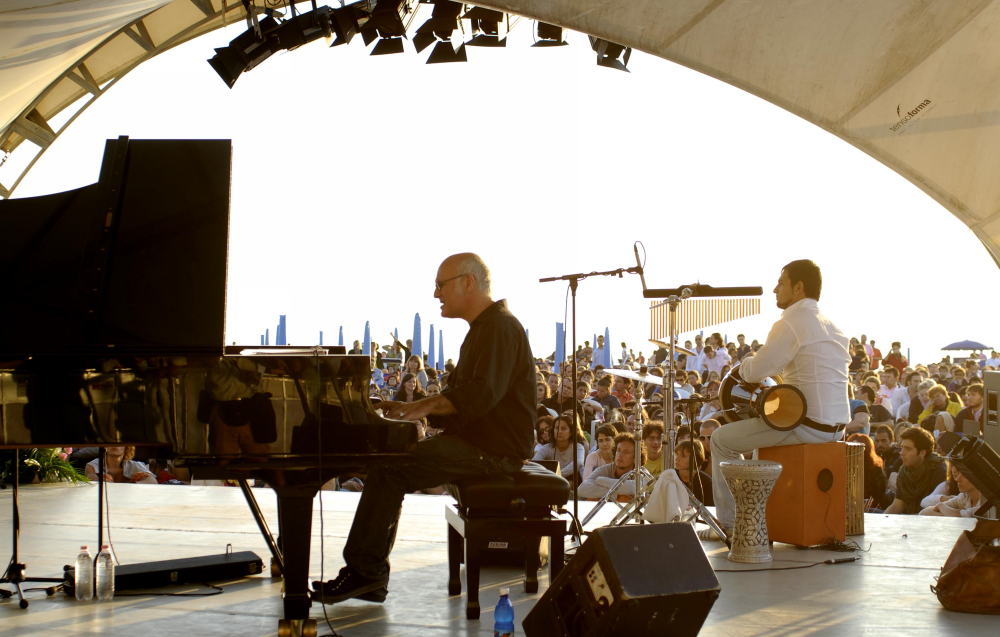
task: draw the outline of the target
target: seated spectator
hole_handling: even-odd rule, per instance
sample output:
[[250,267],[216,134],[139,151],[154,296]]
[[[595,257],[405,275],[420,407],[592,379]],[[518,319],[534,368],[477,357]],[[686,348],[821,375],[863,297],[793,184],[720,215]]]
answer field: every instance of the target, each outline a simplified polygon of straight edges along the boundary
[[606,412],[612,409],[622,409],[623,406],[619,399],[611,393],[612,379],[607,376],[603,376],[598,380],[595,398],[601,405]]
[[[647,459],[642,465],[653,477],[657,477],[662,473],[664,465],[663,450],[664,425],[659,422],[649,422],[643,426],[642,433],[643,443],[647,451]],[[688,435],[690,438],[690,433],[688,430]]]
[[964,424],[966,420],[973,420],[979,422],[980,430],[981,435],[985,426],[984,415],[984,388],[982,384],[974,383],[967,387],[966,396],[966,406],[955,417],[956,430],[960,433],[965,433]]
[[704,404],[696,420],[704,420],[714,419],[721,422],[721,412],[722,408],[719,398],[719,390],[721,383],[717,380],[711,380],[707,382],[705,387],[709,401]]
[[936,437],[942,432],[955,432],[956,424],[952,415],[946,412],[940,412],[935,415],[933,432]]
[[554,423],[554,417],[547,414],[536,419],[536,445],[534,449],[536,454],[544,446],[553,442],[552,434]]
[[883,469],[882,458],[877,454],[873,440],[865,434],[853,434],[848,438],[848,442],[859,442],[865,445],[864,462],[864,500],[872,500],[876,508],[881,508],[886,489],[886,476]]
[[417,379],[421,388],[427,385],[428,379],[427,375],[423,367],[422,357],[415,354],[410,356],[407,360],[403,371],[406,373],[413,374]]
[[428,397],[433,396],[440,395],[441,391],[440,385],[436,381],[432,381],[427,384],[426,390],[426,394]]
[[[568,480],[578,482],[586,461],[586,439],[580,426],[579,420],[574,418],[572,411],[562,413],[555,419],[553,433],[554,441],[544,445],[534,453],[533,460],[555,460],[559,462],[561,475]],[[574,474],[574,451],[571,447],[572,437],[572,429],[575,425],[577,432],[577,443],[575,453],[577,461],[577,474]]]
[[[867,404],[863,401],[855,398],[855,394],[853,385],[848,384],[848,396],[851,413],[851,420],[846,427],[845,435],[851,435],[855,433],[862,433],[866,435],[870,432],[870,412]],[[860,388],[865,390],[865,387]]]
[[[554,411],[558,414],[573,410],[574,398],[574,394],[572,382],[571,378],[567,378],[562,381],[560,392],[556,395],[554,395],[541,403],[546,407]],[[585,404],[578,402],[576,403],[578,419],[582,422],[586,420]]]
[[880,425],[876,430],[873,441],[875,450],[880,459],[886,479],[888,479],[891,473],[898,472],[901,462],[899,456],[899,449],[894,444],[894,434],[892,428],[887,425]]
[[[135,453],[135,446],[109,447],[105,449],[104,475],[99,479],[119,483],[134,483],[157,484],[157,480],[145,463],[133,460]],[[95,458],[86,465],[85,469],[88,479],[98,481],[99,459]]]
[[919,515],[954,517],[974,517],[978,508],[983,505],[983,498],[979,490],[960,472],[954,469],[955,479],[960,494],[923,509]]
[[921,506],[925,508],[934,506],[940,503],[951,499],[960,493],[958,486],[957,477],[959,472],[957,468],[949,463],[949,471],[947,479],[939,484],[932,493],[925,497],[921,502]]
[[924,380],[919,383],[918,388],[917,396],[911,400],[906,419],[913,424],[918,424],[922,418],[922,414],[931,402],[929,394],[929,390],[937,384],[932,380]]
[[[613,463],[601,466],[592,471],[588,478],[579,485],[578,490],[579,495],[586,498],[597,499],[605,497],[610,489],[627,473],[635,468],[635,442],[631,435],[626,433],[620,433],[614,438],[615,450],[615,459]],[[635,495],[634,480],[625,480],[616,490],[620,500],[630,501]],[[646,458],[646,452],[644,444],[640,443],[640,465],[645,464]]]
[[548,409],[545,405],[545,403],[550,397],[550,389],[547,383],[538,382],[536,385],[536,418],[540,418],[549,414]]
[[610,424],[603,424],[598,427],[596,431],[596,449],[589,454],[585,463],[583,474],[583,479],[586,480],[594,469],[610,463],[614,461],[614,439],[617,432]]
[[947,385],[947,390],[956,392],[960,389],[969,385],[970,383],[966,378],[966,374],[965,370],[957,366],[953,368],[952,379]]
[[712,433],[721,426],[720,421],[713,419],[702,421],[698,429],[698,439],[702,444],[705,455],[705,461],[700,468],[710,476],[712,475],[711,446],[710,442]]
[[674,461],[675,465],[675,470],[682,481],[700,502],[707,506],[714,506],[714,501],[711,476],[706,472],[699,470],[694,473],[694,481],[692,485],[691,456],[693,449],[695,466],[703,465],[706,459],[703,445],[698,441],[687,440],[678,444],[675,449]]
[[400,387],[396,392],[392,401],[410,403],[415,402],[427,397],[417,376],[411,373],[407,373],[403,375]]
[[712,345],[706,345],[702,353],[701,364],[701,371],[714,372],[721,377],[721,370],[728,362],[728,356],[722,356]]
[[690,386],[692,394],[696,393],[700,393],[702,386],[700,375],[695,371],[687,371],[687,385],[684,387]]
[[954,417],[961,411],[962,407],[960,403],[949,400],[947,390],[941,385],[936,384],[927,390],[927,392],[930,402],[923,411],[919,414],[917,422],[922,422],[925,418],[942,411],[946,411]]
[[631,379],[619,376],[614,378],[614,390],[610,393],[616,397],[623,406],[635,399],[631,391]]
[[[866,382],[866,384],[858,389],[857,398],[861,400],[868,406],[869,414],[869,429],[876,428],[880,425],[885,424],[891,424],[895,421],[892,414],[883,404],[875,404],[878,398],[877,389],[872,387],[870,383],[873,381],[876,386],[879,382],[877,378],[869,378]],[[870,432],[860,432],[868,436]]]
[[690,426],[686,425],[682,425],[677,427],[675,433],[675,444],[678,444],[683,441],[692,439],[691,430]]
[[932,493],[936,486],[946,479],[948,472],[946,460],[934,452],[934,440],[930,433],[920,428],[911,427],[902,432],[900,439],[900,452],[903,465],[898,475],[895,500],[884,512],[888,514],[916,514],[922,509],[920,505],[923,498]]

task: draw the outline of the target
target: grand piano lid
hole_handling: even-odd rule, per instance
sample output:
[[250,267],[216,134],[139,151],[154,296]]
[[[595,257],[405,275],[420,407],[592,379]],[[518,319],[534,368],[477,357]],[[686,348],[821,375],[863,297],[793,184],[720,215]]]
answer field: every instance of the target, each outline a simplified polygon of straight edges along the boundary
[[224,350],[231,155],[230,140],[131,140],[126,137],[107,141],[99,182],[79,189],[47,196],[0,201],[0,270],[3,274],[4,302],[0,317],[0,359],[44,355],[142,356],[180,354],[222,354]]

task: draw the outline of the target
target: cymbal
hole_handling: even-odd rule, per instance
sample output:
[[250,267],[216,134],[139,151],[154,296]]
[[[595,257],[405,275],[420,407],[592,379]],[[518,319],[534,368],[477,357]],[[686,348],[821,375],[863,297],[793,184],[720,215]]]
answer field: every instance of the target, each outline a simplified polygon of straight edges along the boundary
[[[675,352],[683,353],[690,356],[697,356],[697,353],[689,349],[676,345],[674,346]],[[649,339],[652,343],[657,345],[665,349],[669,350],[669,343],[662,341],[653,339]]]
[[627,378],[640,382],[663,386],[663,378],[659,376],[651,374],[645,374],[627,369],[609,368],[605,368],[604,372],[611,375]]

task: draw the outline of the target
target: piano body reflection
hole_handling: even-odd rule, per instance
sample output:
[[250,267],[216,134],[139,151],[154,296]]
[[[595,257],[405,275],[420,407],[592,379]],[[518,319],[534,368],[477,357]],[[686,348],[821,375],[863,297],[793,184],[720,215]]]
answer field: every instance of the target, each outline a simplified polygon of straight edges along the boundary
[[[315,634],[315,622],[309,620],[308,572],[313,500],[321,486],[338,475],[380,463],[409,461],[418,436],[415,424],[381,419],[367,398],[372,371],[369,356],[343,355],[343,348],[224,347],[231,143],[226,140],[132,140],[124,137],[107,142],[99,183],[51,196],[0,201],[0,261],[5,281],[0,322],[0,448],[149,445],[148,457],[172,457],[178,466],[191,467],[194,477],[239,479],[252,512],[285,579],[283,634]],[[273,488],[278,498],[280,544],[273,539],[246,480],[259,478]]]

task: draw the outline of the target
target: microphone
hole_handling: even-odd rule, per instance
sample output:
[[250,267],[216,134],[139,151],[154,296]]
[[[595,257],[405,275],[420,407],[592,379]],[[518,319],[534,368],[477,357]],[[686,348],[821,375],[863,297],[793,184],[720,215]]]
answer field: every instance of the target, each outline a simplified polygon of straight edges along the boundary
[[634,243],[633,248],[636,260],[638,273],[640,277],[642,285],[644,292],[647,288],[646,283],[645,284],[643,269],[639,257],[637,248]]

